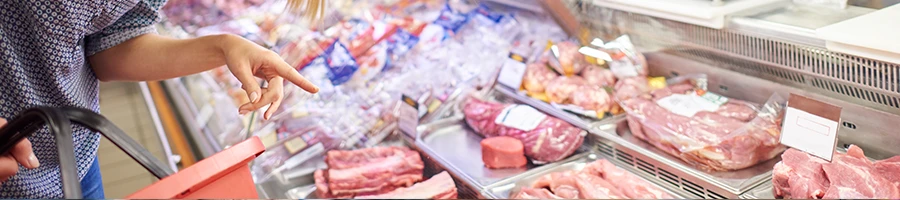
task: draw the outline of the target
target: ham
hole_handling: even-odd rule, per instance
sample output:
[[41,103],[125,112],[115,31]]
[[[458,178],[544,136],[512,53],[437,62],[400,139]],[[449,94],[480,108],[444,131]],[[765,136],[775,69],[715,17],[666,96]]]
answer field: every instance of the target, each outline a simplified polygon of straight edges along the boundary
[[482,153],[482,159],[486,167],[493,169],[506,168],[516,168],[525,166],[527,164],[527,160],[524,154],[524,147],[521,141],[515,138],[504,136],[498,136],[485,139],[481,141]]
[[319,170],[314,174],[317,188],[317,196],[324,198],[346,198],[361,195],[372,195],[386,193],[401,187],[407,187],[423,179],[422,175],[424,166],[419,154],[407,148],[399,147],[377,147],[351,151],[329,151],[326,155],[326,162],[330,168],[326,170]]

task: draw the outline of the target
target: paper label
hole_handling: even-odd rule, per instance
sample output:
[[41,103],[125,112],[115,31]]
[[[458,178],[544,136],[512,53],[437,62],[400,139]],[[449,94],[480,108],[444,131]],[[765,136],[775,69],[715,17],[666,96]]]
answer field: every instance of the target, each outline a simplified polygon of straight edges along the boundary
[[303,138],[299,137],[295,137],[291,139],[290,139],[284,143],[285,148],[287,149],[290,154],[293,154],[303,149],[308,145],[306,141]]
[[269,133],[260,137],[261,142],[263,143],[264,147],[268,149],[269,148],[275,144],[277,143],[277,135],[274,130]]
[[495,120],[495,123],[525,131],[530,131],[534,129],[545,119],[546,119],[547,115],[529,106],[525,105],[510,105],[503,110],[497,117]]
[[498,76],[498,82],[515,90],[518,90],[522,84],[523,78],[526,72],[527,65],[524,63],[526,62],[525,58],[517,54],[510,53],[504,63]]
[[610,61],[609,64],[611,72],[618,78],[625,78],[638,76],[639,74],[637,70],[637,67],[630,62],[626,60],[622,59],[615,59],[617,60]]
[[781,139],[781,143],[787,146],[803,151],[812,155],[826,160],[831,161],[834,153],[837,139],[837,135],[840,118],[841,108],[833,105],[804,97],[792,94],[788,102],[783,121]]
[[720,106],[728,102],[729,100],[729,98],[710,92],[706,91],[708,92],[703,92],[703,93],[700,97],[710,102],[719,106]]
[[674,94],[660,99],[656,101],[657,104],[673,113],[688,117],[693,117],[697,113],[703,111],[707,111],[712,112],[717,110],[721,106],[714,103],[692,93],[690,94]]
[[414,99],[405,95],[401,96],[401,104],[399,110],[399,122],[398,122],[400,130],[409,136],[415,138],[417,134],[417,128],[419,120],[419,106],[418,102]]

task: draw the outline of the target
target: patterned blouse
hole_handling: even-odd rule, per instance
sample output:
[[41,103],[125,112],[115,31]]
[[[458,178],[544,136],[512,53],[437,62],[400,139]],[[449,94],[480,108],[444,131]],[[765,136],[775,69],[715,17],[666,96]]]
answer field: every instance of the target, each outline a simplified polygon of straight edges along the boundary
[[[136,36],[155,32],[154,26],[160,19],[159,10],[166,0],[1,0],[0,5],[0,117],[11,119],[27,108],[38,106],[75,106],[99,112],[99,81],[86,61],[86,56],[90,56]],[[60,181],[58,158],[54,137],[44,128],[29,138],[33,145],[33,149],[41,164],[37,169],[25,170],[21,166],[18,173],[0,185],[0,198],[59,198],[63,196]],[[82,127],[73,126],[78,175],[83,178],[96,157],[100,136]]]

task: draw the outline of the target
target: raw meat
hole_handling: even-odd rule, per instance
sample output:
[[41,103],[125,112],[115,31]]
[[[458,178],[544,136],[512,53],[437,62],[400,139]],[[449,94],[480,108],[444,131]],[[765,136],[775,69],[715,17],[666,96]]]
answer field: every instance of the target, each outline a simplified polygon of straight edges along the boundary
[[782,161],[777,164],[773,171],[773,187],[776,197],[784,198],[807,199],[900,199],[900,175],[900,155],[888,159],[872,162],[864,154],[861,148],[851,145],[846,154],[836,153],[831,163],[795,149],[788,149],[782,156]]
[[615,183],[615,187],[627,197],[634,199],[672,199],[673,197],[662,190],[652,185],[648,182],[624,170],[617,167],[608,161],[606,160],[598,160],[587,165],[583,170],[584,173],[598,176],[611,183]]
[[673,197],[656,187],[632,174],[620,169],[609,162],[605,160],[600,160],[587,164],[584,169],[549,173],[540,177],[529,187],[523,187],[516,194],[510,195],[514,199],[623,199],[627,198],[640,199],[671,199]]
[[572,76],[580,73],[587,65],[584,55],[578,52],[579,46],[572,42],[561,42],[556,45],[559,51],[559,55],[558,59],[561,66],[555,70],[567,76]]
[[510,198],[513,199],[563,199],[563,198],[556,195],[555,195],[548,190],[544,188],[534,188],[524,187],[522,188],[521,188],[520,192]]
[[631,131],[635,137],[642,139],[662,150],[704,170],[711,171],[722,171],[743,169],[777,156],[785,148],[779,143],[780,127],[776,121],[775,115],[758,115],[752,105],[746,104],[736,100],[725,104],[712,112],[700,111],[690,117],[674,113],[658,104],[657,101],[674,94],[692,94],[694,86],[687,84],[674,84],[668,87],[652,91],[649,97],[645,95],[625,99],[619,98],[621,106],[628,112],[627,120]]
[[648,81],[646,77],[630,77],[632,78],[621,79],[616,83],[614,88],[616,92],[615,93],[616,98],[623,100],[649,93],[650,91],[650,86],[648,85]]
[[431,179],[418,183],[407,188],[399,188],[386,194],[363,196],[357,196],[356,199],[456,199],[458,194],[456,186],[453,180],[446,171],[433,176]]
[[579,77],[572,77],[560,76],[550,82],[545,88],[545,92],[550,102],[557,103],[568,103],[572,95],[582,86],[588,84],[583,78]]
[[586,81],[589,84],[593,86],[614,86],[616,82],[616,79],[613,73],[609,70],[604,68],[593,66],[589,66],[582,72],[582,76]]
[[611,110],[614,103],[612,98],[606,90],[597,86],[586,85],[582,85],[571,95],[570,99],[572,104],[588,110],[596,111],[598,114],[598,118],[603,118],[602,114]]
[[504,168],[513,168],[524,167],[527,163],[527,159],[524,154],[524,148],[522,142],[515,138],[504,136],[498,136],[496,137],[487,138],[481,141],[482,155],[482,159],[486,167],[493,169]]
[[495,122],[498,116],[508,107],[514,105],[487,102],[471,97],[465,104],[463,109],[466,121],[469,126],[477,132],[487,137],[508,136],[518,139],[524,144],[525,155],[531,158],[536,163],[552,162],[560,160],[572,154],[582,143],[584,138],[585,132],[562,120],[553,117],[547,116],[537,124],[535,128],[531,130],[523,130],[513,127],[506,126]]
[[533,63],[527,65],[526,73],[523,78],[523,85],[524,89],[530,93],[534,94],[545,93],[545,86],[549,84],[551,80],[552,80],[559,76],[557,73],[548,68],[544,62],[540,62],[538,63]]
[[317,193],[323,197],[350,197],[358,195],[370,195],[379,194],[391,191],[399,187],[405,187],[422,180],[424,165],[418,153],[407,148],[399,147],[377,147],[367,149],[348,151],[329,151],[326,156],[326,162],[329,166],[329,169],[316,172],[315,177],[317,188]]

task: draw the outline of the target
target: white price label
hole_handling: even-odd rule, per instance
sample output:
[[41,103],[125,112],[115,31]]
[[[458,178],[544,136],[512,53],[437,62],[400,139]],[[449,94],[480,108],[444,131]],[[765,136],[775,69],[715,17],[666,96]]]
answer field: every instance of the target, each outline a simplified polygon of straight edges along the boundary
[[507,107],[499,114],[495,120],[495,123],[525,131],[530,131],[536,128],[547,116],[543,113],[529,106],[523,105],[512,105]]
[[509,57],[505,60],[500,72],[498,76],[498,82],[515,90],[519,89],[522,83],[522,80],[526,72],[526,66],[524,58],[518,55],[511,53]]
[[785,111],[783,122],[781,138],[781,143],[785,145],[824,159],[830,161],[834,153],[839,125],[841,108],[839,107],[792,94],[788,102],[788,106]]
[[405,95],[403,95],[401,100],[401,104],[399,110],[399,122],[398,122],[400,130],[409,136],[413,138],[417,137],[417,128],[419,120],[419,105],[416,100]]
[[688,117],[693,117],[697,113],[702,111],[706,111],[711,112],[716,111],[720,106],[720,105],[703,98],[692,93],[690,94],[674,94],[657,100],[657,104],[673,113]]

